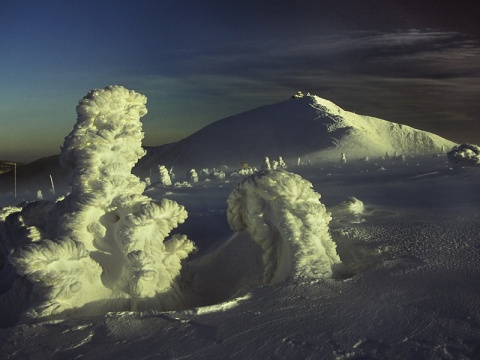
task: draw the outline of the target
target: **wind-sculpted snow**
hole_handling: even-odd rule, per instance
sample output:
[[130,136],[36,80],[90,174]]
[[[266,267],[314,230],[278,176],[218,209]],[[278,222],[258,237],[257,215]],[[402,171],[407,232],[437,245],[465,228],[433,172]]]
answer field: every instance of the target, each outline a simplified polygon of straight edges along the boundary
[[[145,184],[130,172],[144,152],[141,146],[143,135],[139,118],[147,113],[145,96],[118,86],[111,86],[101,90],[94,90],[82,99],[77,107],[78,118],[73,130],[65,139],[60,160],[70,175],[71,194],[59,202],[37,202],[7,216],[2,227],[2,257],[11,252],[4,270],[10,267],[17,275],[10,283],[25,299],[24,311],[27,316],[35,318],[79,311],[93,313],[116,310],[181,308],[184,303],[180,289],[180,273],[182,262],[194,249],[194,245],[185,236],[175,235],[164,241],[171,230],[188,218],[185,209],[173,201],[165,199],[157,202],[144,195]],[[6,292],[1,303],[8,304],[17,301],[16,297]]]
[[480,147],[476,145],[470,144],[461,144],[453,147],[451,151],[447,153],[448,160],[451,164],[461,166],[480,166]]
[[228,199],[228,222],[233,230],[239,232],[246,231],[262,249],[264,269],[263,279],[264,283],[278,283],[291,278],[297,279],[328,278],[332,277],[332,265],[340,263],[340,259],[336,252],[336,246],[329,235],[328,226],[331,219],[330,215],[319,201],[320,195],[313,190],[311,183],[297,175],[283,170],[265,170],[247,178],[232,192]]

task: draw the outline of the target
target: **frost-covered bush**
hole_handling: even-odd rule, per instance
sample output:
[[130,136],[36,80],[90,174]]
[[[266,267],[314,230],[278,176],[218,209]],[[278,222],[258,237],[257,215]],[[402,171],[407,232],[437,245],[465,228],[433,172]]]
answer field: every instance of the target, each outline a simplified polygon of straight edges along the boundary
[[286,169],[287,167],[287,166],[282,156],[279,156],[278,165],[281,168]]
[[165,240],[171,230],[187,218],[184,207],[171,200],[154,201],[143,194],[145,183],[130,172],[144,152],[141,145],[143,134],[139,118],[147,113],[145,96],[118,86],[111,86],[104,89],[91,91],[77,105],[77,121],[72,131],[65,139],[60,158],[61,165],[68,170],[72,191],[66,198],[55,203],[46,201],[29,204],[20,211],[10,214],[1,226],[2,244],[10,253],[8,264],[17,276],[12,281],[11,290],[2,296],[2,303],[14,307],[20,298],[24,299],[23,308],[27,316],[34,318],[57,315],[62,316],[77,312],[96,313],[115,310],[176,309],[184,307],[180,272],[183,260],[194,250],[194,245],[184,235],[175,235]]
[[174,183],[174,187],[179,188],[189,188],[193,186],[187,181],[182,181],[184,182],[176,182]]
[[263,250],[263,259],[264,269],[263,280],[265,284],[282,282],[289,278],[304,279],[331,278],[332,274],[332,265],[341,262],[336,252],[336,246],[329,235],[328,226],[331,218],[324,205],[319,202],[320,195],[312,189],[312,184],[298,175],[282,170],[266,170],[244,179],[228,198],[228,222],[233,230],[238,232],[245,231]]
[[470,144],[461,144],[452,148],[452,150],[447,153],[447,157],[450,163],[454,165],[461,166],[480,166],[480,147],[476,145]]
[[246,167],[248,168],[244,168],[238,169],[231,173],[230,176],[235,177],[241,177],[250,175],[254,174],[258,171],[257,168],[253,167]]
[[210,176],[211,179],[218,180],[224,180],[226,176],[225,172],[214,168],[211,173]]

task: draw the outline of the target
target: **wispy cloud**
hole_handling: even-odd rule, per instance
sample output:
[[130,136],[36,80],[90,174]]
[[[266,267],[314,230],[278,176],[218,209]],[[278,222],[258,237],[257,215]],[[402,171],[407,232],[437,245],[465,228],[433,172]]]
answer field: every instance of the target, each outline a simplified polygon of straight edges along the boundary
[[[407,31],[389,32],[344,32],[336,34],[278,41],[250,43],[232,47],[237,50],[194,54],[182,62],[186,74],[203,79],[197,83],[217,91],[216,95],[239,99],[250,93],[257,93],[261,89],[268,93],[269,86],[273,93],[290,92],[296,89],[312,92],[330,99],[349,109],[431,130],[458,139],[465,135],[450,132],[456,127],[447,125],[455,123],[460,127],[473,129],[478,128],[477,115],[480,109],[477,100],[480,94],[480,43],[462,33],[412,29]],[[195,80],[190,85],[195,86]]]

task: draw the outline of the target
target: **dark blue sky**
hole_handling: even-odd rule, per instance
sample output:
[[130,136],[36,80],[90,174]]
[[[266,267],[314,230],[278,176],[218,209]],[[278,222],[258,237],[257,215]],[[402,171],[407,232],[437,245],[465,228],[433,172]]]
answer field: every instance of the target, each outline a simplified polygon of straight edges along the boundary
[[89,90],[113,84],[122,85],[147,95],[149,113],[144,119],[145,145],[157,145],[182,138],[215,120],[263,105],[282,101],[298,90],[315,94],[333,101],[345,109],[402,123],[434,132],[458,142],[480,143],[479,101],[480,89],[480,13],[474,1],[465,0],[460,2],[424,1],[362,0],[230,1],[226,0],[206,1],[107,1],[8,0],[0,2],[0,122],[1,126],[0,159],[26,161],[57,153],[64,137],[69,133],[76,119],[75,106]]

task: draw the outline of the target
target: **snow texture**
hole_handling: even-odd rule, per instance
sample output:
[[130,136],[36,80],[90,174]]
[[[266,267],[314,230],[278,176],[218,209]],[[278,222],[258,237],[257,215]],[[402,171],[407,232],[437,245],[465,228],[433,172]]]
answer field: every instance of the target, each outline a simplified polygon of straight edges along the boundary
[[470,144],[461,144],[453,147],[451,151],[446,154],[450,163],[457,166],[480,166],[480,147],[476,145]]
[[332,277],[332,265],[341,262],[336,252],[336,246],[329,235],[328,226],[331,219],[324,206],[319,200],[320,195],[312,189],[312,184],[298,175],[290,173],[284,170],[265,170],[247,178],[228,196],[228,222],[233,230],[239,232],[246,231],[262,249],[264,269],[263,280],[265,284],[279,283],[291,278],[296,279],[309,279],[328,278]]
[[12,290],[1,297],[3,303],[17,302],[19,291],[25,300],[23,315],[33,318],[46,317],[80,311],[84,313],[100,313],[113,310],[150,309],[168,309],[181,307],[183,302],[180,286],[180,273],[182,262],[194,249],[194,245],[185,236],[175,235],[164,241],[171,230],[187,218],[185,208],[170,200],[155,201],[142,194],[146,185],[130,172],[144,152],[140,143],[143,137],[140,118],[147,113],[145,96],[118,86],[110,86],[104,89],[90,91],[77,106],[77,121],[72,131],[65,139],[60,160],[69,173],[69,182],[72,188],[72,193],[60,202],[35,202],[8,216],[2,226],[2,247],[8,246],[8,262],[17,275],[12,281]]

